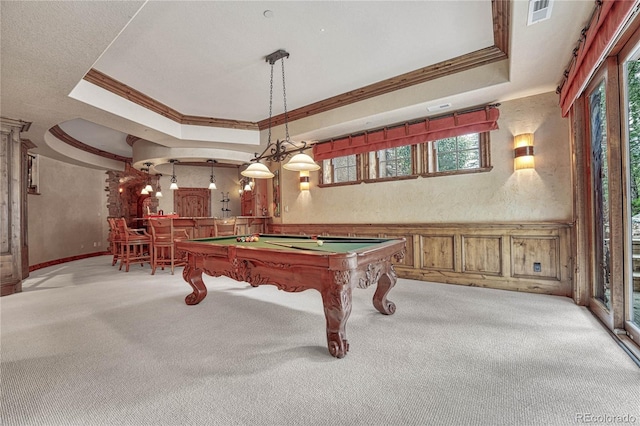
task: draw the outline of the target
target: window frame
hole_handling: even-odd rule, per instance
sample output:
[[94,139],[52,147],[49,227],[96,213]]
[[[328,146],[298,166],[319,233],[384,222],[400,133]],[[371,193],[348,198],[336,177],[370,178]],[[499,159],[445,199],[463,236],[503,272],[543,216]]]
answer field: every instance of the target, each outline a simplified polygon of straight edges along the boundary
[[467,174],[488,172],[492,170],[490,150],[490,131],[485,132],[478,132],[479,138],[479,156],[480,166],[472,169],[462,169],[443,171],[435,171],[437,156],[436,141],[429,141],[418,144],[411,145],[411,167],[412,173],[408,175],[385,177],[371,177],[372,168],[377,171],[375,176],[379,176],[379,161],[377,151],[372,151],[376,161],[371,161],[371,152],[356,154],[351,154],[356,156],[356,173],[357,177],[355,181],[324,183],[325,160],[331,162],[332,179],[334,174],[333,159],[324,160],[319,175],[318,187],[322,188],[329,187],[393,181],[416,179],[420,177],[435,177]]
[[39,155],[28,152],[26,154],[25,187],[26,185],[27,194],[36,195],[40,195],[39,189],[40,187],[39,182],[40,174],[39,159]]
[[490,136],[489,132],[479,132],[479,157],[480,165],[476,168],[441,171],[436,171],[437,165],[437,149],[435,141],[428,142],[430,145],[431,153],[430,157],[423,157],[423,168],[424,172],[420,174],[421,177],[442,176],[464,174],[486,172],[492,170],[490,152]]
[[[366,164],[365,172],[363,182],[367,183],[374,182],[380,182],[394,180],[403,180],[417,178],[417,172],[418,162],[416,161],[417,157],[418,145],[411,145],[410,148],[411,173],[407,175],[380,177],[380,162],[378,153],[382,150],[373,151],[365,154],[360,154]],[[372,166],[376,172],[375,177],[372,177],[371,171]],[[375,159],[373,164],[371,164],[371,155],[372,153]],[[402,148],[400,147],[396,147],[393,149]]]
[[[323,187],[334,186],[340,186],[358,184],[362,182],[362,160],[360,154],[350,154],[355,155],[356,163],[355,165],[356,169],[356,179],[353,181],[337,182],[333,182],[335,177],[334,158],[323,161],[322,165],[319,171],[319,186]],[[323,183],[324,179],[325,161],[329,161],[331,178],[332,182],[328,183]]]

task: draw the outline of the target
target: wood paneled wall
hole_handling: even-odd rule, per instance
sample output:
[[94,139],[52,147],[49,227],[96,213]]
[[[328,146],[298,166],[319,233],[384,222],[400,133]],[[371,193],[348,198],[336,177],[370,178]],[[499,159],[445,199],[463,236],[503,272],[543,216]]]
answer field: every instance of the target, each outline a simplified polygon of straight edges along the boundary
[[427,281],[567,296],[572,296],[572,265],[570,253],[571,243],[571,223],[542,222],[543,223],[505,224],[466,223],[462,224],[275,224],[269,225],[269,232],[285,234],[364,236],[387,237],[404,237],[407,241],[407,251],[403,260],[395,266],[399,277]]

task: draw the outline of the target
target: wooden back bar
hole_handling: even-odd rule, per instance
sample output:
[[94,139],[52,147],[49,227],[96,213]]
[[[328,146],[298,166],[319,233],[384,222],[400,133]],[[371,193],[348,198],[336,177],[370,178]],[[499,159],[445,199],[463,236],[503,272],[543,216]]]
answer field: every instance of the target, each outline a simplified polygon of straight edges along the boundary
[[407,241],[405,258],[395,266],[398,276],[409,279],[566,296],[572,297],[573,278],[573,267],[570,253],[572,224],[564,222],[537,222],[533,223],[460,223],[388,224],[270,224],[266,232],[279,234],[328,235],[387,237],[404,237]]

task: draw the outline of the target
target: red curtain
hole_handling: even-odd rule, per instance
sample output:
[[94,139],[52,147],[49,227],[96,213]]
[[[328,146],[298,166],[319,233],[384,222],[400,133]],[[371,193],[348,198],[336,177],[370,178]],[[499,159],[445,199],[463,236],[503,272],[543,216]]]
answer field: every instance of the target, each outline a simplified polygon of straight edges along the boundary
[[484,109],[463,113],[456,113],[450,116],[432,119],[428,118],[421,122],[407,123],[403,125],[349,136],[334,140],[318,143],[313,146],[313,156],[316,161],[386,149],[408,145],[412,145],[445,138],[473,133],[479,133],[498,129],[499,110],[494,106],[489,106]]
[[633,10],[636,0],[603,0],[600,9],[595,12],[584,37],[584,41],[578,46],[574,54],[575,59],[572,63],[565,81],[560,91],[560,101],[563,117],[566,117],[572,104],[582,91],[612,42],[627,20]]

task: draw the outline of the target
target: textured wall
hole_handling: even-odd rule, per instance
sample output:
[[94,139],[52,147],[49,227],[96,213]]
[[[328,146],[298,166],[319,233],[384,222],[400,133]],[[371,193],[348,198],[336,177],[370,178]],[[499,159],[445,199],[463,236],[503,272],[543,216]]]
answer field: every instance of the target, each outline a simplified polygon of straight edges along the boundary
[[[500,107],[499,130],[491,132],[491,162],[494,168],[490,172],[453,176],[446,176],[325,188],[317,188],[318,172],[311,172],[311,191],[299,192],[297,173],[282,170],[282,223],[400,223],[487,222],[570,221],[572,216],[572,201],[569,132],[569,122],[561,117],[556,93],[539,95],[505,102]],[[535,134],[535,170],[514,171],[513,150],[513,135],[531,132]]]
[[[298,173],[281,170],[282,218],[274,221],[285,223],[416,223],[570,221],[572,217],[572,196],[568,121],[561,118],[556,93],[550,93],[502,103],[499,130],[491,133],[491,154],[493,170],[486,173],[365,184],[328,188],[317,188],[317,173],[311,172],[311,190],[301,193],[298,188]],[[68,164],[40,156],[40,195],[28,195],[30,265],[72,256],[107,250],[107,202],[105,188],[106,172]],[[215,173],[219,190],[212,192],[212,213],[219,216],[221,191],[230,192],[232,215],[240,215],[239,176],[237,168],[216,168]],[[535,133],[536,170],[513,171],[513,135],[528,132]],[[208,187],[210,169],[203,167],[179,166],[175,168],[180,187]],[[173,211],[173,199],[169,186],[169,176],[162,176],[161,185],[164,195],[158,207],[167,213]]]
[[39,165],[40,170],[39,187],[40,195],[28,195],[29,264],[33,265],[62,258],[108,250],[107,199],[104,189],[107,176],[104,171],[77,166],[40,156]]

